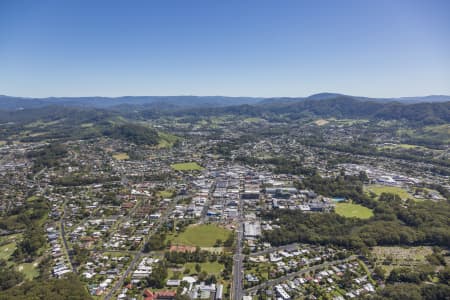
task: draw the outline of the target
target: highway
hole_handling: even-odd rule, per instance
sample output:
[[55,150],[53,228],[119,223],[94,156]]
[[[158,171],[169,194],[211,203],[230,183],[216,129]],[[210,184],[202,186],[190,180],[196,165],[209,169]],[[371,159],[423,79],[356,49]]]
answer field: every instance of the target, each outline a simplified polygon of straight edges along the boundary
[[244,233],[243,204],[241,198],[239,202],[238,213],[237,240],[236,243],[235,253],[233,257],[233,271],[232,278],[233,276],[232,289],[232,300],[242,300],[243,296],[243,257],[242,252]]

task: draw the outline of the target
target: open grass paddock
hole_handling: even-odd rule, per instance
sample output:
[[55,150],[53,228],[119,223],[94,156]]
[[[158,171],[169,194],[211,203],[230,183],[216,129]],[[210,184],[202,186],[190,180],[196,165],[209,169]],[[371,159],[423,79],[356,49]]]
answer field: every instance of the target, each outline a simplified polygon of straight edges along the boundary
[[335,212],[340,215],[349,218],[354,217],[362,219],[367,219],[372,218],[373,214],[372,210],[368,208],[358,204],[346,203],[340,203],[336,204]]
[[185,230],[185,231],[180,233],[171,240],[172,245],[183,245],[199,247],[213,247],[218,239],[224,241],[228,238],[232,231],[215,225],[189,225]]

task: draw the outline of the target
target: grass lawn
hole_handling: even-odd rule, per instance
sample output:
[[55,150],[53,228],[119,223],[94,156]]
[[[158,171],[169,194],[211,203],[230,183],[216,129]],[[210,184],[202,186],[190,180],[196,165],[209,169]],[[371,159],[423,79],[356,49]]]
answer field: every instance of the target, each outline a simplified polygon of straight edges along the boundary
[[104,252],[103,254],[104,256],[119,257],[124,257],[129,256],[129,253],[125,251],[126,252]]
[[249,117],[251,118],[246,118],[245,117],[244,122],[251,123],[257,123],[263,121],[263,119],[254,117]]
[[172,198],[174,194],[174,192],[169,190],[165,190],[157,192],[157,195],[162,197],[163,198]]
[[180,245],[206,247],[213,247],[217,239],[224,241],[228,238],[232,231],[215,225],[189,225],[185,230],[185,231],[176,236],[171,239],[173,245]]
[[257,266],[252,266],[250,269],[246,270],[246,273],[255,275],[260,276],[261,276],[263,280],[267,280],[269,279],[269,275],[268,273],[270,269],[270,264],[268,263],[258,263]]
[[339,124],[342,125],[350,126],[356,124],[366,123],[370,121],[366,119],[338,119],[330,118],[329,120]]
[[400,149],[398,148],[405,149],[410,149],[421,148],[421,146],[414,145],[408,144],[396,144],[392,145],[386,145],[379,148],[382,149]]
[[171,148],[180,138],[174,135],[162,132],[158,132],[158,136],[160,137],[160,140],[157,147],[160,148]]
[[[169,268],[168,271],[168,278],[174,278],[174,276],[175,272],[179,272],[180,276],[178,277],[180,278],[184,276],[190,276],[197,275],[197,271],[195,269],[195,265],[198,263],[192,262],[191,263],[187,263],[183,265],[180,269],[175,269]],[[205,272],[209,275],[215,275],[218,280],[219,278],[219,282],[221,281],[220,278],[221,271],[224,269],[224,265],[217,262],[206,262],[204,263],[200,263],[198,264],[202,267],[200,272]],[[188,268],[189,272],[188,274],[184,274],[184,270],[186,270]]]
[[4,141],[0,140],[0,146],[2,146],[6,144],[6,141]]
[[411,199],[415,199],[414,197],[405,190],[399,187],[386,186],[380,185],[373,185],[365,187],[367,188],[365,189],[374,193],[378,196],[379,196],[383,193],[390,193],[398,195],[401,199],[405,200],[409,198]]
[[35,196],[28,197],[26,200],[26,201],[31,202],[32,202],[38,199],[38,197],[34,195]]
[[188,171],[199,170],[203,170],[203,168],[195,162],[189,162],[187,163],[179,163],[173,164],[172,163],[171,168],[177,171]]
[[35,278],[39,275],[39,273],[37,269],[37,262],[34,262],[30,263],[25,263],[18,265],[17,270],[24,273],[24,274],[26,278],[27,279],[31,280]]
[[0,259],[6,260],[10,259],[9,258],[15,250],[16,248],[16,242],[13,242],[6,244],[0,247]]
[[354,217],[362,219],[367,219],[373,216],[373,214],[372,210],[368,208],[358,204],[346,203],[340,203],[336,204],[335,212],[340,215],[346,217],[351,218],[349,217]]
[[427,126],[423,129],[428,132],[440,133],[444,134],[448,136],[450,135],[450,124],[444,124],[442,125],[431,126]]
[[128,160],[129,158],[128,154],[126,153],[116,153],[118,154],[114,154],[112,157],[117,160]]
[[[204,263],[199,263],[201,267],[201,271],[204,271],[210,275],[214,274],[217,278],[219,276],[221,271],[225,268],[224,267],[223,265],[217,262],[206,262]],[[190,269],[190,274],[196,274],[195,267],[196,263],[187,263],[184,265],[185,269]]]

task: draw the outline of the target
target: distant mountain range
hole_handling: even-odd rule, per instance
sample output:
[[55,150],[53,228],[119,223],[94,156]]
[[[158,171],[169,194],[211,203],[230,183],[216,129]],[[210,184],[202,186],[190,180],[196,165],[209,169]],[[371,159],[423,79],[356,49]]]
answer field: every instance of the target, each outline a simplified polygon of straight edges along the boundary
[[131,97],[109,98],[96,97],[90,98],[62,98],[30,99],[8,97],[4,96],[0,98],[0,123],[16,122],[25,123],[40,120],[54,121],[63,120],[67,123],[87,122],[98,122],[119,116],[129,120],[143,120],[167,116],[186,117],[193,118],[232,115],[243,117],[256,117],[277,122],[305,120],[316,118],[340,118],[379,120],[403,120],[419,126],[435,124],[450,124],[450,96],[412,97],[408,98],[380,99],[350,96],[328,93],[323,93],[304,98],[270,98],[222,97],[218,96],[202,97],[191,96],[151,97]]
[[346,98],[364,101],[368,101],[385,103],[390,102],[396,102],[405,104],[422,103],[448,102],[450,101],[450,96],[446,95],[434,95],[426,96],[410,97],[388,98],[374,98],[358,96],[354,96],[342,94],[334,93],[319,93],[307,97],[295,98],[286,97],[284,98],[267,98],[262,100],[263,103],[276,103],[281,101],[288,103],[297,102],[303,100],[323,100],[346,97]]
[[425,103],[446,102],[450,101],[450,96],[444,95],[435,95],[420,97],[380,98],[374,98],[346,95],[334,93],[322,93],[312,95],[308,97],[277,97],[273,98],[251,97],[198,96],[128,96],[112,98],[113,97],[64,97],[32,98],[16,97],[0,95],[0,110],[5,110],[9,111],[36,108],[40,108],[48,106],[56,106],[94,108],[101,108],[106,109],[115,107],[119,107],[133,109],[148,109],[152,108],[165,109],[181,109],[201,107],[216,107],[237,106],[246,104],[251,105],[262,105],[273,104],[294,103],[307,100],[324,100],[336,98],[342,98],[353,99],[363,101],[380,102],[384,103],[395,102],[407,104],[418,103]]
[[109,108],[124,105],[140,107],[149,106],[156,106],[160,108],[177,108],[202,107],[218,107],[234,105],[251,104],[256,104],[262,100],[262,98],[242,97],[206,96],[134,96],[112,97],[60,97],[38,98],[31,98],[15,97],[0,95],[0,110],[15,110],[35,108],[39,108],[47,106],[85,107],[102,108]]

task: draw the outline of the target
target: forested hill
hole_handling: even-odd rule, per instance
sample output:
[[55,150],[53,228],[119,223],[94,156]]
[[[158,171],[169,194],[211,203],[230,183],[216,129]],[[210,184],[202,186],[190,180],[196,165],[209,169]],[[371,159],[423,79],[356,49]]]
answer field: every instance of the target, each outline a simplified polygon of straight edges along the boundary
[[[57,140],[62,141],[67,140],[88,139],[106,136],[112,138],[127,141],[136,144],[156,145],[161,139],[157,131],[151,127],[139,124],[130,119],[125,119],[117,112],[91,108],[77,108],[57,106],[39,108],[23,110],[10,112],[0,111],[0,140],[7,140],[12,136],[16,136],[20,142],[33,142],[53,140]],[[22,132],[28,132],[24,136]]]
[[200,116],[209,115],[213,115],[234,114],[246,116],[271,118],[276,119],[281,117],[287,120],[295,120],[309,117],[336,118],[353,118],[368,119],[391,120],[404,120],[417,123],[417,125],[450,123],[450,102],[430,103],[403,104],[395,102],[384,103],[371,101],[364,101],[345,96],[336,96],[338,97],[319,100],[311,99],[307,99],[300,101],[285,101],[265,103],[257,105],[245,105],[217,108],[211,108],[193,109],[178,111],[175,114],[182,115],[196,115]]

